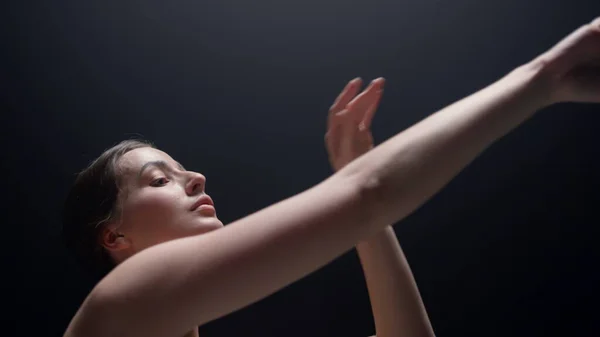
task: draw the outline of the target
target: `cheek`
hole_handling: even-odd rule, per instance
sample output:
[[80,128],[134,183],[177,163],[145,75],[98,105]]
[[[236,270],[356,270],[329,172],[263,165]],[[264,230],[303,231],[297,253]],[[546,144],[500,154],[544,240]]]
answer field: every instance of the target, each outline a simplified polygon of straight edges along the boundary
[[145,232],[153,232],[162,228],[166,229],[172,225],[172,224],[183,211],[181,198],[173,191],[165,189],[161,190],[149,190],[140,192],[139,194],[131,197],[126,206],[126,212],[124,220],[130,222],[133,226],[138,226]]

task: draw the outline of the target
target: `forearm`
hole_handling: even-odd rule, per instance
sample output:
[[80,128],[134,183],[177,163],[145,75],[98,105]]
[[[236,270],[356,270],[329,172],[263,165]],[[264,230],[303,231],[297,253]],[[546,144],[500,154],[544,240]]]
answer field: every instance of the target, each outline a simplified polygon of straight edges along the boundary
[[[345,171],[364,175],[365,181],[370,180],[376,184],[379,195],[374,223],[378,226],[394,223],[413,211],[438,191],[490,144],[524,121],[545,104],[544,90],[537,83],[539,74],[533,66],[526,66],[516,70],[490,86],[436,113],[377,147],[348,165]],[[434,334],[411,271],[392,228],[388,227],[356,245],[365,276],[378,337],[395,336],[433,336]]]
[[344,167],[339,173],[345,175],[358,175],[375,200],[372,211],[376,218],[371,223],[373,234],[390,224],[397,222],[411,213],[442,188],[480,153],[495,141],[533,115],[535,111],[549,104],[541,67],[527,65],[517,69],[495,83],[476,93],[443,109],[388,140]]
[[369,239],[358,243],[356,247],[364,273],[374,318],[377,337],[386,337],[391,336],[398,337],[409,336],[414,337],[435,336],[413,276],[392,227],[388,227]]

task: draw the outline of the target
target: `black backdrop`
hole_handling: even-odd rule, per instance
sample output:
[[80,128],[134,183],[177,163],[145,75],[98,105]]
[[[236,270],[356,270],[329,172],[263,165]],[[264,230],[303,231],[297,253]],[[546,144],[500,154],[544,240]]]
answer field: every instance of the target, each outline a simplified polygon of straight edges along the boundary
[[[372,128],[377,144],[440,108],[479,89],[552,46],[559,39],[600,14],[599,1],[415,1],[411,2],[355,1],[160,1],[156,0],[3,2],[1,84],[4,257],[3,271],[5,336],[60,336],[92,285],[74,265],[58,242],[61,204],[75,173],[106,148],[123,139],[141,136],[151,140],[187,167],[208,176],[208,191],[219,207],[219,216],[225,224],[312,186],[331,174],[323,144],[327,109],[347,81],[358,75],[367,80],[380,76],[388,78],[385,95]],[[597,131],[600,113],[599,105],[560,104],[546,109],[491,147],[428,203],[394,227],[411,265],[438,336],[594,336],[600,332],[597,322],[598,285],[596,233],[599,189]],[[355,250],[266,299],[200,328],[200,336],[366,336],[375,333],[366,288]]]

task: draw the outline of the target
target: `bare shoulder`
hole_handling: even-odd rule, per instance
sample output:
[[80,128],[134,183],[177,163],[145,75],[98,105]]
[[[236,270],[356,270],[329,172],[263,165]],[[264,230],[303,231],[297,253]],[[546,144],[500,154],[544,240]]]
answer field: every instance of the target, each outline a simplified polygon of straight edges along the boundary
[[110,321],[104,319],[102,313],[107,309],[106,307],[107,303],[103,303],[102,299],[97,296],[94,293],[90,293],[86,298],[70,322],[63,336],[64,337],[75,337],[84,336],[89,337],[104,336],[107,328],[109,327]]
[[353,247],[362,238],[372,233],[370,208],[359,180],[355,182],[355,176],[343,176],[337,175],[309,189],[238,220],[221,229],[206,234],[178,239],[150,247],[121,263],[98,284],[84,302],[70,323],[64,337],[100,337],[120,335],[130,335],[151,337],[182,336],[191,329],[233,312],[258,301],[322,267]]

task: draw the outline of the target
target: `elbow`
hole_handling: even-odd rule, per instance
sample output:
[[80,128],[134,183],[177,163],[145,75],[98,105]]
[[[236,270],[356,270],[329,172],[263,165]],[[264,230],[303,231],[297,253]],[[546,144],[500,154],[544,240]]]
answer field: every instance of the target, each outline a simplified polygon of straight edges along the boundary
[[410,193],[411,186],[410,182],[406,182],[403,187],[399,187],[397,183],[383,177],[375,171],[371,169],[355,169],[354,172],[350,171],[346,171],[346,178],[352,180],[356,188],[357,198],[362,206],[363,212],[363,219],[367,221],[373,228],[374,234],[387,226],[392,225],[405,217],[417,208],[418,195],[415,193]]
[[367,177],[360,177],[357,185],[359,197],[364,208],[368,213],[367,217],[369,221],[375,228],[374,230],[378,232],[381,229],[395,222],[390,205],[390,195],[387,187],[382,180],[375,176],[371,176]]
[[384,224],[390,217],[390,210],[388,206],[389,202],[389,195],[383,182],[377,175],[368,175],[361,172],[356,172],[352,174],[341,174],[343,182],[353,187],[354,202],[352,207],[353,212],[358,212],[357,217],[363,226],[367,223],[372,229],[374,233],[382,229],[391,222]]
[[386,199],[384,191],[385,187],[381,179],[375,176],[370,176],[364,177],[359,175],[359,176],[355,178],[357,180],[356,185],[358,190],[357,193],[361,201],[366,205],[368,209],[372,210],[382,205],[382,204]]
[[355,187],[355,194],[360,203],[364,206],[363,208],[368,210],[375,215],[379,214],[383,209],[381,208],[389,198],[388,188],[381,176],[373,166],[370,160],[366,160],[366,156],[362,156],[348,164],[334,175],[340,177],[342,180],[349,181],[351,185]]

